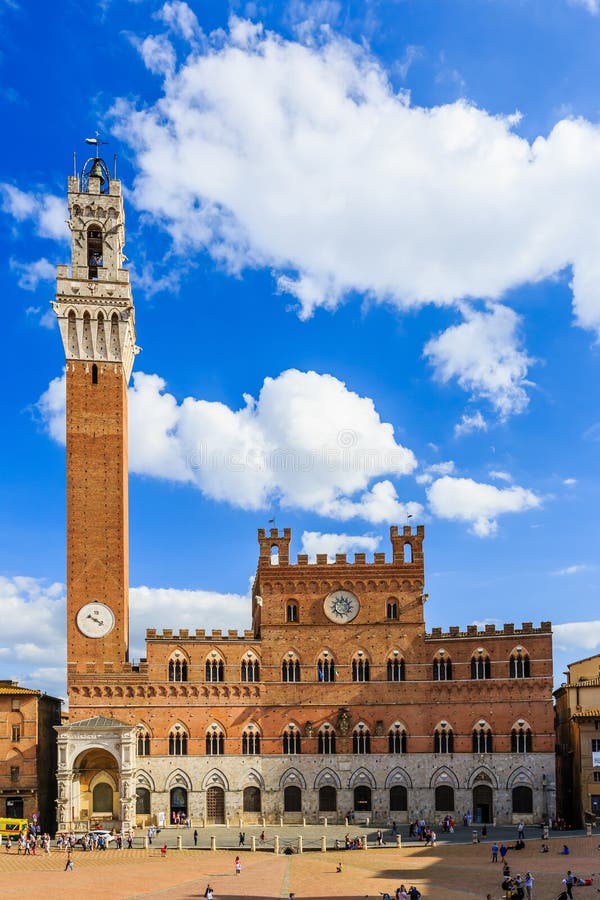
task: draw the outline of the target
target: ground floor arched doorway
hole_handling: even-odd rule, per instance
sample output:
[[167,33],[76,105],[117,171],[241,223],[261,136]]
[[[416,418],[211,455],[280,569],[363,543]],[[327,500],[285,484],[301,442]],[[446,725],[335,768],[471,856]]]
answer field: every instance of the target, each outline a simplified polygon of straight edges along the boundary
[[208,824],[225,824],[225,793],[223,788],[218,786],[210,786],[207,791],[207,798],[206,805],[207,814],[206,816]]
[[489,824],[493,822],[493,793],[492,789],[489,785],[479,784],[473,790],[473,818],[475,822],[483,824]]
[[120,818],[119,775],[117,760],[112,754],[102,748],[95,748],[85,751],[77,760],[73,771],[72,802],[73,820],[88,823],[92,826],[112,827]]
[[170,791],[171,824],[180,824],[186,820],[188,813],[188,805],[187,790],[182,787],[175,787]]

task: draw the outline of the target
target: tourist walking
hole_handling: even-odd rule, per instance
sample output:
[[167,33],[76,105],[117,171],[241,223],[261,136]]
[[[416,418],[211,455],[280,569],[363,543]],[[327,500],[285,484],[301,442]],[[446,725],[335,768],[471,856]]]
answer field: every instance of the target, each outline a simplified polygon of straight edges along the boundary
[[193,837],[194,842],[194,846],[196,847],[198,843],[198,831],[196,830],[194,830]]
[[64,872],[68,870],[73,871],[74,867],[73,862],[71,858],[71,849],[70,846],[67,852],[67,857],[65,865]]
[[236,856],[234,865],[235,869],[235,875],[241,875],[241,861],[239,856]]
[[533,885],[534,879],[533,875],[529,872],[527,872],[525,878],[525,887],[527,895],[527,900],[532,900],[533,894]]
[[498,854],[499,848],[496,842],[494,841],[491,848],[491,860],[493,863],[497,863],[498,859]]

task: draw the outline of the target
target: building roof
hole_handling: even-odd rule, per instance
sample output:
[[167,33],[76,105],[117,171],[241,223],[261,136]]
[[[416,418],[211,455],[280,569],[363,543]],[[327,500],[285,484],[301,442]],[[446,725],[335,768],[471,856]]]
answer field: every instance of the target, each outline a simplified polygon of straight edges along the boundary
[[573,718],[600,718],[600,708],[593,708],[585,711],[577,712],[573,714]]
[[126,727],[131,728],[131,725],[105,716],[96,716],[77,722],[67,724],[70,729],[94,729],[105,728]]
[[0,695],[32,695],[39,696],[43,693],[39,690],[21,687],[16,683],[0,682]]

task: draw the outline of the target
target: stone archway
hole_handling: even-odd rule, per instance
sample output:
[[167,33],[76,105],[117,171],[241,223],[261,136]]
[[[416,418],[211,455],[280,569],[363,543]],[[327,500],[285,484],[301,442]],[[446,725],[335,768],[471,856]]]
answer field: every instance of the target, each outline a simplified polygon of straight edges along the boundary
[[85,831],[96,825],[129,831],[134,825],[136,801],[135,778],[136,750],[135,736],[137,728],[107,717],[99,716],[65,726],[55,726],[58,736],[58,768],[57,772],[58,790],[57,811],[58,831]]

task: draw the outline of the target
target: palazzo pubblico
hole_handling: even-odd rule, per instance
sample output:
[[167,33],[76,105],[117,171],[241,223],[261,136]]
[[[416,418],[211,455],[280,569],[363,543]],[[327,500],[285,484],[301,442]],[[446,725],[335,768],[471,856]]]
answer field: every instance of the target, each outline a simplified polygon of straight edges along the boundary
[[403,823],[416,816],[432,821],[469,812],[479,822],[541,821],[555,814],[551,623],[426,630],[424,615],[424,527],[391,527],[389,552],[328,559],[326,554],[290,556],[291,530],[258,530],[258,564],[252,592],[252,629],[247,631],[147,629],[145,659],[129,662],[127,388],[136,353],[135,314],[128,271],[124,267],[124,208],[120,182],[110,176],[104,161],[96,156],[67,181],[72,265],[58,265],[55,308],[66,356],[67,404],[67,596],[69,724],[58,727],[58,828],[82,830],[97,822],[128,829],[138,822],[166,822],[183,815],[198,824],[233,822],[342,822],[351,810],[358,821]]

